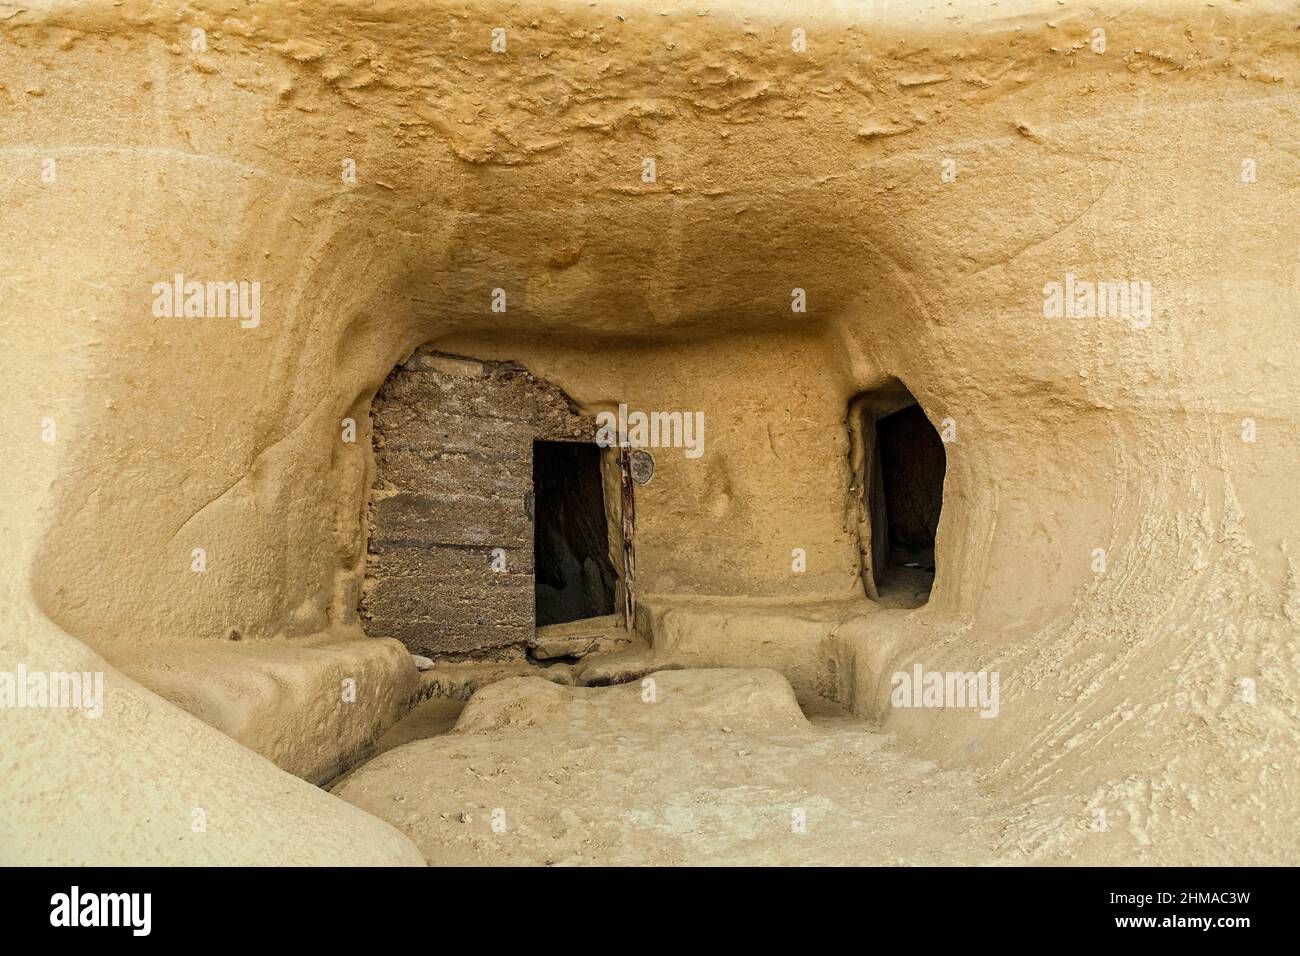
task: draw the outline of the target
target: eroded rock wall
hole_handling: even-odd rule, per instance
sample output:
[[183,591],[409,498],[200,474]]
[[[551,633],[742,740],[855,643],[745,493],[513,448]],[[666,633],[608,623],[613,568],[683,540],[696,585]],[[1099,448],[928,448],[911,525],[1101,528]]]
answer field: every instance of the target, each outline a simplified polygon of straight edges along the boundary
[[[365,421],[376,388],[418,345],[522,363],[592,412],[616,406],[706,413],[705,455],[663,454],[638,506],[638,581],[649,594],[756,596],[780,604],[860,594],[844,417],[850,397],[897,376],[935,421],[953,419],[933,597],[922,612],[857,636],[843,651],[854,703],[923,754],[987,771],[988,786],[1026,808],[1008,845],[1037,858],[1294,861],[1296,817],[1300,503],[1289,490],[1297,449],[1296,84],[1299,36],[1289,4],[918,4],[915,8],[717,3],[657,9],[596,4],[390,4],[240,5],[204,1],[11,6],[0,25],[5,181],[0,226],[5,361],[14,411],[2,424],[13,481],[3,513],[8,658],[46,647],[53,659],[187,641],[294,640],[355,623],[364,569],[368,434],[342,445],[340,420]],[[888,708],[888,673],[920,659],[928,668],[1001,672],[1001,716]],[[260,322],[155,317],[153,285],[174,276],[262,283]],[[1043,288],[1071,280],[1150,283],[1150,316],[1049,318]],[[103,731],[124,768],[141,759],[139,715]],[[1091,836],[1088,808],[1106,804],[1121,824]],[[179,758],[158,787],[205,771]],[[57,422],[57,444],[39,440],[44,418]],[[490,50],[492,28],[506,29],[507,52]],[[491,312],[493,289],[506,290],[507,312]],[[792,312],[792,289],[805,290],[807,312]]]

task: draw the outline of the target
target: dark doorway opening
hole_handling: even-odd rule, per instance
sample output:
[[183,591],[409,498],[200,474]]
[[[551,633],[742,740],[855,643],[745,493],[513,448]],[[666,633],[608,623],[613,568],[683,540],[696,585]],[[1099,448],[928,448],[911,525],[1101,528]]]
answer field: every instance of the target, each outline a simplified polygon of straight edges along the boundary
[[941,511],[946,462],[944,443],[926,415],[900,381],[857,398],[852,406],[859,492],[862,496],[860,535],[862,542],[864,584],[869,594],[890,607],[917,607],[927,602],[934,582],[936,537]]
[[929,576],[915,581],[928,591],[935,571],[935,540],[941,509],[946,460],[942,440],[917,404],[878,420],[876,427],[882,474],[881,486],[887,522],[888,549],[883,578],[902,571],[917,571]]
[[538,441],[533,444],[535,621],[539,627],[614,613],[617,574],[610,558],[600,451],[597,445],[578,442]]

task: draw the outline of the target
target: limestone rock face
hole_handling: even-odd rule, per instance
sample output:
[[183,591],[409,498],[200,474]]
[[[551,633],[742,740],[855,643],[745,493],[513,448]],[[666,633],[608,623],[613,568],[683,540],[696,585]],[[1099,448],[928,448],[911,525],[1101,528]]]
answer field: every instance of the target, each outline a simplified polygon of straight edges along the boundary
[[[1300,571],[1297,562],[1300,381],[1297,116],[1300,40],[1291,3],[1124,0],[1099,10],[1046,0],[841,4],[728,0],[668,4],[461,0],[229,4],[215,0],[69,0],[0,9],[0,341],[5,414],[0,416],[0,670],[103,671],[110,702],[99,719],[44,708],[0,710],[0,859],[4,862],[415,862],[415,846],[391,828],[286,773],[123,674],[143,659],[214,646],[305,645],[359,629],[374,465],[370,412],[377,390],[416,349],[516,363],[563,390],[586,416],[618,407],[705,414],[704,453],[656,447],[653,481],[636,489],[636,583],[650,629],[661,624],[693,665],[760,663],[855,707],[918,757],[969,770],[1012,812],[1002,839],[1033,861],[1294,863],[1300,853]],[[901,381],[949,441],[930,601],[914,611],[880,607],[865,596],[846,414],[856,396]],[[1001,674],[1000,715],[891,706],[890,677],[919,663],[929,670]],[[287,742],[266,728],[246,738],[311,765],[332,757],[309,729]],[[1120,823],[1093,834],[1087,811],[1098,806]],[[190,830],[195,808],[207,810],[206,839]]]
[[812,726],[797,709],[790,686],[778,673],[761,669],[703,669],[653,673],[657,699],[645,700],[641,687],[559,688],[537,678],[515,678],[479,690],[462,714],[454,733],[403,744],[373,760],[339,783],[332,792],[408,833],[430,860],[457,865],[518,863],[623,865],[680,864],[709,860],[737,864],[890,864],[941,860],[983,863],[993,861],[998,821],[988,802],[971,786],[957,805],[944,790],[972,775],[939,771],[932,763],[888,753],[880,736],[849,726]]
[[606,615],[538,628],[529,643],[529,655],[532,660],[543,661],[570,658],[580,659],[589,655],[607,655],[626,652],[645,647],[635,634],[624,629],[621,615]]
[[4,799],[0,813],[0,861],[7,865],[231,865],[420,866],[425,861],[412,842],[392,827],[281,770],[270,761],[141,686],[45,620],[30,617],[11,603],[5,619],[5,666],[20,660],[32,671],[103,672],[103,713],[91,719],[76,711],[7,707],[0,715],[0,772]]
[[634,683],[607,688],[561,686],[538,677],[509,678],[479,690],[468,702],[454,728],[455,733],[482,733],[544,726],[577,734],[594,730],[667,730],[714,725],[741,728],[752,732],[799,729],[808,725],[788,681],[775,671],[762,669],[715,669],[704,672],[674,670],[655,672]]
[[416,663],[396,641],[363,638],[306,644],[271,641],[248,645],[209,642],[201,645],[154,650],[136,657],[122,657],[119,665],[132,678],[291,773],[314,783],[323,783],[366,756],[370,744],[405,711],[417,691]]

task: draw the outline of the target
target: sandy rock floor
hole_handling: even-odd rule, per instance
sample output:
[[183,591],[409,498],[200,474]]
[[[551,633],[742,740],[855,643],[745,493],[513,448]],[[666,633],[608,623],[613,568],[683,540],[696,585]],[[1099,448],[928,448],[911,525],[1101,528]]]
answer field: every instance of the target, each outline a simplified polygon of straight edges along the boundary
[[843,864],[945,864],[998,862],[993,849],[1000,829],[997,814],[968,776],[890,752],[887,739],[832,705],[811,706],[806,718],[784,678],[769,670],[681,670],[656,673],[654,702],[644,701],[642,682],[604,688],[563,687],[535,677],[511,678],[478,691],[449,730],[459,702],[431,700],[415,711],[380,743],[388,749],[333,786],[337,795],[408,833],[434,865]]

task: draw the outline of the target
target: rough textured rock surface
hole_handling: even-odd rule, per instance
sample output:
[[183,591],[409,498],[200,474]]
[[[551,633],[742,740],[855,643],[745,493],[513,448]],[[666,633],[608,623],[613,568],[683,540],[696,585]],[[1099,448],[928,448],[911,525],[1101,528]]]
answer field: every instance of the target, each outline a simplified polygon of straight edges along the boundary
[[591,730],[666,731],[719,722],[754,732],[800,729],[807,724],[788,681],[777,672],[769,670],[714,669],[706,673],[666,671],[649,674],[640,683],[608,688],[566,687],[534,677],[511,678],[485,687],[472,696],[455,727],[455,733],[479,733],[545,727],[554,732],[581,734]]
[[541,661],[569,658],[581,658],[591,654],[606,655],[645,647],[635,633],[624,629],[622,615],[606,615],[538,628],[529,645],[530,659]]
[[216,644],[155,650],[134,660],[124,656],[118,664],[130,677],[289,772],[314,783],[323,783],[365,757],[378,736],[404,714],[417,693],[418,676],[409,652],[395,641],[361,638],[290,644],[271,641],[247,645]]
[[788,683],[775,672],[759,670],[655,672],[655,701],[647,702],[641,685],[596,689],[558,687],[536,678],[518,678],[492,685],[472,697],[451,733],[406,743],[369,762],[333,789],[336,794],[407,832],[431,860],[453,865],[505,864],[630,865],[723,862],[740,865],[996,863],[998,813],[973,786],[969,773],[941,772],[931,763],[894,755],[862,722],[839,717],[810,723],[798,709]]
[[327,866],[422,865],[424,860],[412,842],[393,828],[277,768],[273,763],[141,686],[45,620],[31,617],[10,601],[3,632],[6,660],[22,660],[30,669],[104,672],[104,713],[96,719],[65,710],[7,709],[0,713],[0,787],[0,861],[6,865],[323,865]]
[[[1124,0],[1101,7],[1042,0],[863,5],[689,0],[672,5],[406,0],[238,5],[221,0],[62,0],[0,7],[0,355],[5,371],[0,550],[0,669],[106,667],[115,704],[97,721],[43,709],[0,712],[0,852],[6,861],[411,861],[410,841],[287,774],[112,670],[113,660],[183,643],[303,641],[355,624],[365,567],[370,401],[387,376],[418,347],[516,362],[561,388],[587,413],[615,407],[704,410],[708,442],[700,459],[662,453],[637,502],[637,584],[650,597],[769,602],[767,631],[715,641],[691,628],[697,664],[750,643],[883,726],[905,753],[969,773],[1005,811],[1002,838],[1033,861],[1294,863],[1300,856],[1300,613],[1297,344],[1300,36],[1293,3]],[[898,378],[935,422],[954,420],[930,603],[877,629],[808,623],[802,607],[858,601],[868,621],[891,616],[864,598],[845,414],[852,397]],[[921,662],[928,669],[1001,673],[1001,715],[889,707],[889,674]],[[261,282],[261,323],[154,317],[152,286],[179,273],[201,280]],[[1068,278],[1151,282],[1151,322],[1044,316],[1043,288]],[[189,841],[193,803],[239,826],[239,841]],[[1093,809],[1108,810],[1107,832],[1088,829]],[[358,442],[339,441],[343,419],[358,422]],[[507,53],[489,47],[496,26],[507,29]],[[793,28],[807,30],[807,52],[790,49]],[[507,312],[490,311],[495,288],[507,291]]]

